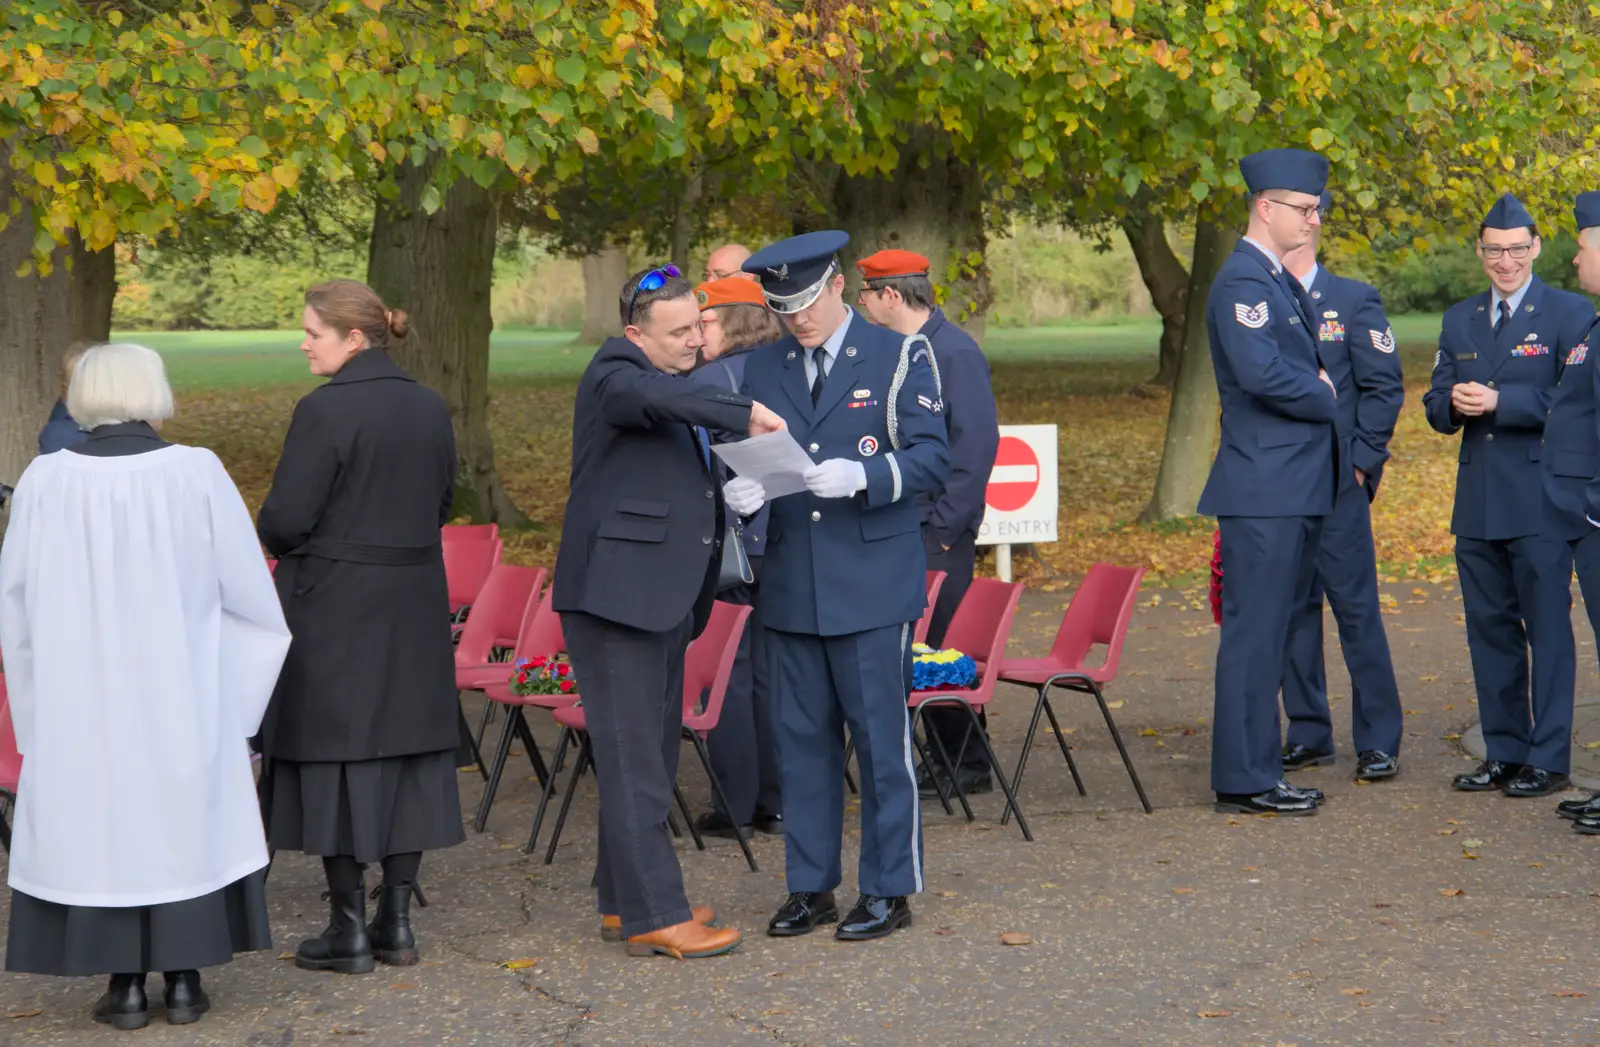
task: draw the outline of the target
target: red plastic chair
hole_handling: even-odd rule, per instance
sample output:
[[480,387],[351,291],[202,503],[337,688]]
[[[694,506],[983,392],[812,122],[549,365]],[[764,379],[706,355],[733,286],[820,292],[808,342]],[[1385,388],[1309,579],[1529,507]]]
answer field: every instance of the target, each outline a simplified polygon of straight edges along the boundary
[[22,757],[18,751],[9,705],[9,698],[4,674],[0,672],[0,796],[4,797],[6,810],[0,814],[0,843],[9,855],[11,844],[11,827],[8,816],[15,808],[18,785],[22,768]]
[[[724,791],[711,766],[705,738],[719,721],[741,639],[752,608],[716,601],[704,632],[689,645],[686,655],[682,703],[684,736],[692,742],[722,809],[728,808]],[[552,716],[562,729],[554,762],[558,770],[567,746],[577,739],[578,753],[543,863],[551,865],[580,776],[592,763],[592,751],[582,706],[554,710]],[[533,852],[556,781],[553,774],[540,801],[525,853]],[[674,794],[698,850],[706,849],[686,801],[675,781]],[[736,837],[752,872],[760,871],[743,829],[735,826]]]
[[506,719],[474,822],[475,831],[483,833],[514,739],[520,739],[533,764],[539,784],[546,787],[551,779],[523,713],[525,707],[555,708],[572,704],[579,700],[578,694],[517,696],[510,691],[509,678],[517,662],[536,657],[553,658],[566,650],[559,615],[553,608],[553,588],[531,605],[523,620],[510,662],[499,665],[493,680],[486,680],[481,688],[487,699],[479,736],[486,729],[491,711],[497,706],[505,707]]
[[947,577],[946,572],[930,570],[926,572],[926,592],[927,606],[914,631],[914,642],[925,643],[940,591]]
[[503,658],[494,658],[495,651],[514,647],[525,618],[535,610],[548,573],[546,569],[505,564],[495,564],[475,601],[473,611],[463,628],[455,651],[456,683],[458,690],[481,690],[491,683],[504,681],[506,674]]
[[489,541],[451,541],[443,544],[443,555],[451,613],[458,616],[462,610],[470,607],[485,583],[493,567],[500,562],[502,547],[500,539]]
[[491,523],[478,525],[446,525],[441,528],[441,540],[447,543],[457,541],[494,541],[499,540],[498,524]]
[[[1101,690],[1115,678],[1145,568],[1096,563],[1090,568],[1064,614],[1049,656],[1035,659],[1008,659],[1001,668],[1000,680],[1035,688],[1037,700],[1011,789],[1018,792],[1042,714],[1047,714],[1080,795],[1087,794],[1047,694],[1054,686],[1094,695],[1145,812],[1154,813]],[[1085,666],[1085,660],[1096,645],[1106,646],[1104,662],[1096,667]]]
[[[990,578],[974,578],[954,615],[941,647],[957,649],[972,658],[980,671],[977,682],[971,687],[911,692],[907,702],[912,711],[913,738],[924,710],[937,705],[965,709],[971,724],[958,753],[947,753],[937,735],[930,735],[933,750],[946,772],[969,823],[974,817],[952,769],[960,764],[968,742],[975,737],[1006,797],[1006,815],[1015,810],[1024,839],[1031,842],[1033,836],[977,715],[993,698],[1014,617],[1024,585]],[[934,775],[946,813],[952,813],[939,775]],[[930,767],[928,746],[918,740],[924,765]]]

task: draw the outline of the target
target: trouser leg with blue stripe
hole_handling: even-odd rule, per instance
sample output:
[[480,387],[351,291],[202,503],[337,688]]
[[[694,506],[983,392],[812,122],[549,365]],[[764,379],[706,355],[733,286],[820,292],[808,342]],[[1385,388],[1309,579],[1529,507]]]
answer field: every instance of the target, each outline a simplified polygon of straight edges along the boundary
[[858,887],[864,893],[890,897],[919,893],[922,888],[921,827],[907,705],[911,676],[911,623],[838,636],[819,636],[768,629],[766,648],[784,802],[787,887],[791,892],[832,890],[840,885],[844,794],[844,726],[849,725],[861,774],[861,844]]

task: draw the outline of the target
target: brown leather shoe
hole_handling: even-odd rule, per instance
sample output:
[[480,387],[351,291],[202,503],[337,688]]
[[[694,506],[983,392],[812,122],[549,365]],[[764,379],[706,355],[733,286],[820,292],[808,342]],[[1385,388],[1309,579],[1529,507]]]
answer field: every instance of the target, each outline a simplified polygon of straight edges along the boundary
[[[601,936],[603,941],[619,942],[623,940],[621,920],[620,915],[602,915]],[[693,922],[703,925],[709,925],[715,918],[712,908],[708,906],[695,906],[691,909]]]
[[693,920],[629,938],[626,945],[627,953],[631,956],[667,955],[680,959],[701,958],[719,955],[732,951],[741,941],[740,931],[733,928],[710,928]]

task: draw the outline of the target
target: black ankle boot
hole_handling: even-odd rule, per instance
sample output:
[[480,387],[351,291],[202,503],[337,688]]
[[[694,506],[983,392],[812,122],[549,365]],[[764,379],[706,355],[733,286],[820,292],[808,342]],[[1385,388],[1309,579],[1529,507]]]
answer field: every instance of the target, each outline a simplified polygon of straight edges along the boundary
[[409,918],[409,908],[414,885],[391,886],[385,883],[375,891],[378,901],[376,912],[367,929],[375,959],[389,965],[400,966],[416,965],[420,960]]
[[164,998],[167,1020],[170,1025],[182,1025],[197,1022],[210,1007],[210,1001],[201,986],[200,973],[196,970],[171,971],[164,974],[166,984]]
[[330,891],[325,896],[330,901],[330,924],[320,936],[301,942],[296,951],[295,965],[303,969],[321,971],[329,970],[349,974],[370,973],[375,967],[370,942],[365,925],[364,892],[359,888],[354,891]]
[[93,1009],[93,1017],[96,1022],[112,1025],[116,1029],[129,1031],[144,1028],[149,1020],[147,999],[144,986],[145,974],[111,974],[108,991],[97,1001]]

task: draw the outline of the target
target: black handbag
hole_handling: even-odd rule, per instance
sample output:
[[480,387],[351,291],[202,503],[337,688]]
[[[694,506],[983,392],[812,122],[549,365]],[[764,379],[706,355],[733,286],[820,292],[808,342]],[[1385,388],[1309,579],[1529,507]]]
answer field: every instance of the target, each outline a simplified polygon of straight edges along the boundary
[[[752,566],[742,544],[742,529],[736,519],[728,523],[722,548],[717,589],[719,593],[745,585],[753,584],[755,580]],[[736,394],[740,391],[731,370],[723,361],[717,361],[726,374],[731,388]]]

